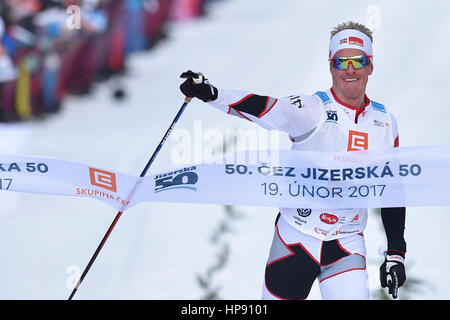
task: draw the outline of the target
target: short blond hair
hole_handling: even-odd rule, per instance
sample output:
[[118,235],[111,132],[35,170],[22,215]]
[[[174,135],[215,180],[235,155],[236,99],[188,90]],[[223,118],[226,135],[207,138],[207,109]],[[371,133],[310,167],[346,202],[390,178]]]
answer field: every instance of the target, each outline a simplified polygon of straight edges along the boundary
[[347,22],[342,23],[337,26],[331,31],[331,35],[330,39],[336,34],[341,31],[343,30],[350,29],[357,30],[363,33],[369,37],[372,43],[373,43],[372,31],[368,28],[362,24],[355,22],[351,21],[347,21]]

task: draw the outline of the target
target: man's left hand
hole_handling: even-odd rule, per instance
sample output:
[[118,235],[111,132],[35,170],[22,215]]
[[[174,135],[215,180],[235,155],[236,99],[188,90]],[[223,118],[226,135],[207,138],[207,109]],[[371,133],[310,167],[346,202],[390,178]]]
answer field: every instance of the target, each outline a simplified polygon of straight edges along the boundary
[[402,286],[406,280],[406,275],[404,261],[404,255],[398,252],[388,250],[385,259],[384,263],[380,266],[380,280],[382,288],[388,287],[388,291],[395,300],[398,295],[398,288]]

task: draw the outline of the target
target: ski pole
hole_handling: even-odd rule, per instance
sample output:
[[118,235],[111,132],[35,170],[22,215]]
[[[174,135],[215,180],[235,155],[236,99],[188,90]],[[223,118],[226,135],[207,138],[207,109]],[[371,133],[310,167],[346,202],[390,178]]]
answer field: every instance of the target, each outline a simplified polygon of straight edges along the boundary
[[[107,240],[121,216],[123,214],[123,210],[118,212],[94,253],[84,270],[76,285],[73,289],[70,295],[68,300],[72,300],[73,297],[77,291],[97,257]],[[144,177],[149,169],[154,160],[161,149],[166,140],[170,134],[173,128],[177,122],[192,98],[186,97],[182,106],[178,112],[172,123],[168,129],[154,152],[139,177]]]

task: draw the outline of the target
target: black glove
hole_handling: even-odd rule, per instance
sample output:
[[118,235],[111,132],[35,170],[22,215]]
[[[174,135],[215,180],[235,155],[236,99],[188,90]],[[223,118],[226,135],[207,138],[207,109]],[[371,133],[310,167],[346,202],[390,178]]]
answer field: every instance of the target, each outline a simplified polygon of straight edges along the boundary
[[216,100],[218,95],[218,90],[207,81],[209,80],[205,78],[203,74],[199,73],[195,73],[190,70],[185,72],[180,75],[181,78],[186,78],[186,80],[180,85],[180,89],[186,97],[195,97],[205,102]]
[[404,254],[397,251],[392,250],[388,250],[385,256],[385,261],[380,267],[380,280],[382,288],[388,287],[388,291],[395,300],[398,295],[398,288],[402,286],[406,280],[406,275],[404,261]]

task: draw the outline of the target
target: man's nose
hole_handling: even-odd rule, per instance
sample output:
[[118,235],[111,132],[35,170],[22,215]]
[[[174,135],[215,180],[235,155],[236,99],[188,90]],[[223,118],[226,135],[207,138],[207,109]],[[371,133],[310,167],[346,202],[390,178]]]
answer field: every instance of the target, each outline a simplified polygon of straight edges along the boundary
[[346,71],[349,73],[354,73],[355,71],[355,67],[354,69],[353,64],[354,63],[350,62],[348,63],[348,67]]

